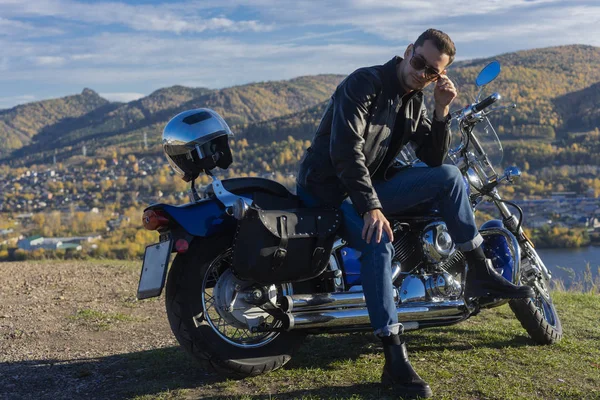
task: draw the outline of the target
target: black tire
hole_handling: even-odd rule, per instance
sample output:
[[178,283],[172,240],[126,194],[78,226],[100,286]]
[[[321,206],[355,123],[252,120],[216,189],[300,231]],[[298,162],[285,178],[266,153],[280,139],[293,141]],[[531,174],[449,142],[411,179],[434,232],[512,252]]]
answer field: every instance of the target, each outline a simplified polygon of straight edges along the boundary
[[552,302],[546,305],[552,310],[554,317],[554,326],[549,322],[543,310],[538,307],[533,299],[516,299],[510,301],[509,305],[524,329],[528,332],[531,338],[538,344],[547,345],[553,344],[559,342],[562,338],[563,332],[560,320]]
[[[533,340],[539,344],[546,345],[557,343],[562,339],[563,333],[562,325],[554,305],[548,288],[549,282],[546,282],[539,273],[527,282],[533,289],[536,294],[536,298],[520,299],[514,299],[509,302],[510,307],[523,327],[529,334]],[[524,251],[529,254],[524,261],[536,264],[536,259],[543,263],[535,250],[531,247],[527,246]]]
[[280,368],[290,360],[294,351],[300,346],[306,335],[294,332],[283,332],[272,334],[268,342],[259,347],[242,348],[228,342],[220,336],[206,319],[203,298],[203,280],[213,262],[228,251],[232,242],[231,237],[196,240],[192,243],[188,252],[177,255],[169,271],[166,289],[166,309],[171,328],[180,345],[199,362],[205,370],[213,371],[224,377],[238,379],[263,374]]

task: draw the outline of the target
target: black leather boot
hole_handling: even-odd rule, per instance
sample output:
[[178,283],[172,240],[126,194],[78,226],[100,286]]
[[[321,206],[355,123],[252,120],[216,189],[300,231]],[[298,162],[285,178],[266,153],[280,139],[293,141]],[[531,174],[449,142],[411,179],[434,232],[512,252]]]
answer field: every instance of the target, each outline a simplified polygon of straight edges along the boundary
[[469,268],[466,278],[465,298],[474,297],[486,297],[510,299],[535,297],[535,293],[531,287],[527,286],[517,286],[507,280],[498,273],[493,267],[491,260],[486,259],[482,249],[479,248],[469,252],[465,252]]
[[385,358],[385,363],[381,379],[382,384],[387,388],[391,387],[395,395],[402,397],[404,399],[428,398],[432,396],[432,391],[428,384],[418,375],[409,362],[405,343],[401,340],[399,335],[392,335],[379,338],[382,340]]

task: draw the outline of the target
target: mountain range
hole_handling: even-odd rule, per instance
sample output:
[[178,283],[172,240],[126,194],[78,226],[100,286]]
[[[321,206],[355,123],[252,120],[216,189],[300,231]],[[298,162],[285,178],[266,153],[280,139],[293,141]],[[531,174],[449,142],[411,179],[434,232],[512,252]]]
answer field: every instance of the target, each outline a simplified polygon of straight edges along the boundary
[[[6,110],[0,110],[0,163],[19,165],[46,163],[54,157],[61,160],[80,153],[84,145],[89,155],[105,156],[120,148],[136,152],[158,151],[162,129],[167,121],[176,114],[188,109],[203,107],[212,108],[221,114],[239,137],[251,142],[266,143],[283,140],[289,136],[299,139],[311,139],[329,97],[342,79],[343,75],[317,75],[296,78],[291,80],[254,83],[221,89],[193,88],[176,86],[160,89],[143,98],[127,103],[114,103],[104,99],[91,89],[84,89],[81,94],[25,104]],[[447,72],[459,90],[459,95],[453,104],[457,107],[470,103],[479,90],[474,83],[477,73],[492,60],[499,60],[503,68],[500,77],[483,89],[483,96],[498,91],[507,104],[515,102],[518,106],[516,110],[506,109],[494,113],[492,118],[500,136],[508,139],[531,138],[551,141],[573,132],[595,130],[600,124],[600,69],[595,67],[600,64],[600,48],[591,46],[569,45],[509,53],[490,58],[455,62]],[[431,108],[432,96],[426,95]],[[142,142],[147,136],[147,146]]]

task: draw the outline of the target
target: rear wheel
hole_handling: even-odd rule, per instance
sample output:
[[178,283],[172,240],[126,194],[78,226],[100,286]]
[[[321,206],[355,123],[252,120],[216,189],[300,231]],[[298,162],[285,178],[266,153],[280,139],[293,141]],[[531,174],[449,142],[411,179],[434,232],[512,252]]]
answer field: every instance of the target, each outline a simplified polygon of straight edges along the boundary
[[561,340],[563,333],[562,326],[551,297],[549,287],[549,283],[541,272],[544,267],[542,260],[533,248],[528,245],[523,249],[522,266],[522,282],[532,287],[536,295],[534,298],[522,299],[516,299],[509,302],[510,307],[523,327],[529,334],[533,340],[540,344],[553,344]]
[[[242,281],[236,278],[231,271],[231,237],[195,240],[187,253],[177,255],[170,270],[166,290],[166,309],[172,331],[182,347],[201,363],[203,367],[228,377],[237,379],[269,372],[282,366],[291,359],[292,354],[306,336],[295,332],[268,332],[252,330],[248,327],[279,326],[275,318],[256,306],[247,302],[242,290],[252,286],[252,282]],[[280,294],[291,294],[292,290],[291,284],[269,286],[268,291],[270,298]]]

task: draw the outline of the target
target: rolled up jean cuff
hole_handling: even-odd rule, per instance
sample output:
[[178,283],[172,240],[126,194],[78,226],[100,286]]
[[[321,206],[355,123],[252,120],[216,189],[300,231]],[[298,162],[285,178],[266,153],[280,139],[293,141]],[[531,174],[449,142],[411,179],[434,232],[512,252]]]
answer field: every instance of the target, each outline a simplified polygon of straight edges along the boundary
[[458,249],[464,252],[465,251],[470,251],[475,249],[479,247],[483,242],[483,238],[478,232],[477,235],[471,240],[467,242],[461,243],[457,243],[456,245],[457,249]]
[[382,328],[375,330],[374,333],[377,337],[388,336],[402,334],[404,330],[403,326],[401,323],[397,323],[391,325],[385,326]]

